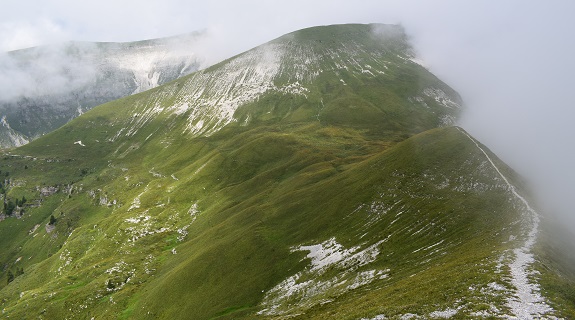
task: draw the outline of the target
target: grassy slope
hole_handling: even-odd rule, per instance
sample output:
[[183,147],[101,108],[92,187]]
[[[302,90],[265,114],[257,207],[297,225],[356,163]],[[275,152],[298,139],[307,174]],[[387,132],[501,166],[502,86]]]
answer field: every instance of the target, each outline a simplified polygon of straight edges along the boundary
[[[40,208],[30,208],[21,220],[10,218],[0,223],[1,263],[10,271],[22,266],[25,273],[5,287],[6,272],[2,273],[0,297],[5,314],[13,318],[129,318],[226,318],[251,317],[264,308],[269,290],[300,271],[308,279],[329,282],[332,278],[352,282],[356,273],[385,269],[388,276],[341,293],[336,287],[304,298],[295,293],[277,312],[305,313],[305,317],[351,318],[382,313],[391,316],[412,312],[424,315],[434,311],[461,307],[460,317],[496,306],[504,313],[503,295],[489,291],[488,283],[506,284],[503,270],[497,268],[497,258],[512,242],[506,243],[517,213],[501,182],[474,145],[455,128],[429,130],[439,125],[442,107],[428,99],[429,111],[408,99],[430,85],[447,87],[419,66],[396,57],[392,52],[377,59],[395,61],[383,76],[363,77],[341,70],[323,72],[311,83],[307,98],[293,94],[267,94],[237,110],[237,122],[206,138],[181,135],[186,119],[165,112],[155,116],[133,136],[111,137],[158,101],[169,107],[194,75],[153,90],[98,107],[56,131],[18,150],[0,162],[0,169],[21,185],[11,187],[7,196],[15,198],[25,194],[30,201],[44,199]],[[292,252],[293,246],[317,244],[333,238],[345,248],[366,248],[379,242],[377,259],[350,272],[337,265],[318,275],[311,272],[305,250]],[[316,28],[275,41],[311,41],[318,53],[332,46],[317,39],[356,37],[357,25],[350,30]],[[58,186],[67,190],[41,199],[36,187]],[[52,213],[59,220],[50,234],[44,227]],[[498,161],[507,176],[515,179],[513,173]],[[251,120],[247,126],[239,125],[248,114]],[[42,224],[35,232],[27,233],[37,224]],[[80,139],[87,147],[73,144]]]
[[[126,314],[140,318],[150,311],[152,315],[166,317],[185,317],[190,315],[205,318],[230,310],[255,311],[264,291],[306,266],[302,254],[290,254],[289,247],[304,243],[318,243],[335,236],[347,248],[358,244],[358,237],[367,232],[371,242],[395,234],[382,249],[386,256],[378,264],[393,271],[387,290],[410,287],[406,277],[434,265],[430,261],[414,267],[413,261],[424,261],[425,255],[409,255],[413,251],[444,239],[449,259],[439,253],[431,259],[441,261],[435,268],[455,264],[447,270],[455,276],[497,250],[480,244],[489,241],[496,245],[502,238],[484,232],[508,224],[494,213],[505,208],[506,197],[496,190],[492,194],[475,197],[464,191],[456,198],[451,186],[438,191],[436,181],[427,181],[421,176],[426,171],[438,177],[454,178],[453,168],[470,169],[462,164],[474,150],[455,129],[444,129],[412,138],[357,163],[338,165],[336,158],[297,139],[296,133],[284,132],[237,135],[232,142],[226,133],[199,144],[221,139],[237,147],[217,152],[180,152],[168,158],[166,167],[155,168],[167,176],[172,163],[178,163],[174,176],[192,178],[175,180],[170,177],[144,180],[142,186],[152,186],[142,199],[141,208],[149,208],[158,226],[169,226],[171,217],[186,212],[196,200],[202,213],[188,231],[187,242],[175,242],[176,232],[139,239],[137,250],[129,245],[113,246],[130,238],[115,231],[126,227],[122,219],[139,215],[126,210],[130,199],[138,194],[129,190],[122,192],[124,205],[116,210],[89,206],[79,211],[93,220],[100,217],[96,228],[80,217],[75,222],[80,226],[68,240],[67,250],[82,260],[75,263],[74,279],[66,278],[43,284],[44,288],[59,288],[54,292],[66,293],[59,286],[66,284],[82,302],[100,292],[103,298],[111,294],[102,291],[111,275],[102,272],[121,260],[130,265],[142,282],[149,281],[139,260],[151,254],[155,257],[152,263],[165,264],[148,284],[128,283],[114,298],[119,303],[137,289],[142,293],[116,307],[107,301],[90,305],[90,309],[112,316],[126,308]],[[390,205],[396,198],[405,203],[402,208],[408,212],[390,228],[397,213],[389,212],[369,224],[369,210],[363,208],[351,216],[358,206],[376,201]],[[61,252],[29,272],[56,272],[64,260]],[[71,198],[58,209],[69,214],[91,199],[82,194]],[[39,284],[35,278],[31,284],[17,278],[8,292]],[[108,194],[114,194],[124,176],[106,184]],[[418,236],[411,235],[430,222],[445,231],[437,233],[436,227],[427,229]],[[181,158],[196,159],[184,167]],[[205,162],[206,156],[211,159],[201,171],[193,175]],[[434,273],[427,271],[421,278],[435,278]],[[54,303],[54,317],[62,306]],[[459,282],[456,291],[466,287],[467,283]],[[172,255],[168,252],[175,245],[178,255]],[[490,183],[492,176],[478,178]],[[181,225],[190,217],[179,217]],[[283,146],[279,149],[269,149],[272,145]],[[426,295],[427,302],[419,307],[432,304]],[[415,287],[414,295],[422,289]],[[154,210],[158,203],[165,205]],[[486,248],[483,254],[477,247]],[[112,216],[104,212],[114,210]],[[402,307],[401,299],[395,305]],[[141,176],[151,176],[144,171]],[[166,196],[171,198],[168,206]],[[43,289],[45,295],[52,293]]]
[[[291,273],[279,273],[275,268],[283,265],[293,274],[302,269],[301,254],[288,254],[289,247],[301,244],[319,243],[334,236],[346,247],[362,244],[362,234],[369,244],[392,235],[382,248],[382,257],[374,264],[392,272],[390,279],[361,290],[366,305],[389,306],[385,311],[399,312],[408,310],[412,312],[427,311],[453,305],[458,297],[465,296],[470,285],[486,284],[499,278],[493,273],[482,274],[481,270],[493,268],[494,261],[485,261],[501,248],[503,233],[486,233],[485,230],[500,230],[509,223],[509,215],[500,215],[510,205],[497,187],[487,194],[476,195],[472,192],[454,192],[451,186],[440,191],[431,177],[424,178],[422,172],[433,171],[433,176],[454,178],[453,169],[468,171],[463,162],[469,159],[465,152],[476,153],[455,129],[444,129],[415,137],[352,166],[341,173],[320,171],[324,178],[317,183],[312,170],[310,180],[299,175],[280,181],[274,186],[244,183],[227,190],[228,195],[245,194],[245,190],[253,190],[261,200],[239,203],[222,212],[222,220],[202,236],[179,247],[181,253],[150,286],[150,292],[142,296],[136,315],[143,318],[149,310],[152,315],[171,318],[195,315],[199,318],[213,316],[213,309],[223,313],[231,307],[252,307],[255,311],[264,291]],[[343,306],[334,309],[331,305],[312,311],[322,317],[335,310],[357,316],[364,306],[358,308],[355,293],[337,302]],[[374,220],[369,209],[357,207],[376,201],[388,206],[400,200],[405,214],[391,226],[399,210],[391,210]],[[430,255],[412,252],[445,239],[441,251]],[[208,282],[205,273],[196,271],[205,263],[210,267]],[[402,295],[391,295],[388,303],[381,303],[381,297],[386,297],[392,292],[402,292]],[[490,184],[493,176],[472,177]],[[477,303],[482,297],[472,297],[462,303]],[[417,235],[413,233],[431,223],[435,224]],[[444,282],[441,277],[462,279],[454,282]],[[428,290],[429,294],[421,295],[421,290]],[[165,299],[176,303],[165,305]],[[483,304],[490,301],[483,296]],[[182,288],[181,283],[191,284]],[[413,177],[407,180],[404,175]]]
[[[56,210],[71,216],[76,228],[64,250],[26,271],[27,278],[18,279],[3,291],[7,296],[39,285],[38,295],[53,298],[48,306],[35,296],[29,303],[38,302],[51,316],[62,316],[63,303],[74,304],[71,293],[95,314],[106,314],[113,319],[119,313],[140,318],[148,314],[165,317],[189,317],[206,318],[235,311],[241,314],[257,311],[264,292],[307,265],[302,253],[290,254],[289,249],[293,245],[318,243],[335,236],[345,247],[357,246],[360,235],[372,242],[394,234],[382,248],[383,255],[376,265],[392,270],[390,278],[377,284],[364,295],[368,301],[386,296],[392,297],[386,312],[419,312],[453,305],[455,297],[465,293],[470,284],[485,284],[499,279],[495,273],[480,274],[482,269],[492,270],[494,262],[486,259],[502,249],[500,243],[507,235],[489,232],[507,226],[514,215],[502,214],[509,205],[499,186],[487,193],[457,192],[453,189],[465,184],[459,177],[481,165],[481,160],[470,161],[478,151],[455,129],[444,129],[419,135],[390,148],[383,147],[372,155],[348,156],[346,151],[317,146],[308,136],[323,128],[303,126],[282,131],[259,127],[239,134],[233,130],[180,147],[173,145],[154,157],[163,161],[150,163],[148,158],[116,160],[122,163],[102,170],[91,182],[84,180],[94,188],[100,184],[111,197],[117,197],[122,206],[112,209],[90,205],[96,202],[84,194],[73,195]],[[124,219],[138,216],[148,207],[156,229],[173,226],[170,231],[137,239],[137,248],[125,243],[134,234],[117,232],[130,226]],[[376,201],[389,205],[400,199],[405,215],[391,226],[398,213],[391,211],[371,223],[367,206]],[[342,307],[327,310],[317,307],[311,310],[319,315],[336,310],[354,315],[361,311],[351,293],[336,301]],[[179,244],[175,230],[193,221],[187,212],[192,204],[196,202],[201,213],[188,230],[187,241]],[[105,291],[107,280],[125,281],[122,277],[136,278],[116,294]],[[411,252],[445,239],[442,250],[429,257]],[[65,265],[68,252],[74,257],[72,276],[58,277],[58,269]],[[122,269],[118,280],[105,272],[122,260],[131,267]],[[494,183],[492,172],[470,177],[468,183],[477,180],[489,185]],[[143,191],[141,209],[129,211],[131,200]],[[150,264],[158,267],[151,279],[145,271]],[[438,275],[449,278],[465,277],[458,282],[444,282]],[[431,223],[435,225],[416,236],[412,233]],[[157,179],[147,171],[157,165],[153,170],[166,176]],[[424,301],[416,300],[422,290],[430,290]],[[347,130],[327,127],[344,138]],[[28,242],[26,248],[33,252],[37,245]],[[47,273],[56,276],[52,281],[42,275]],[[445,179],[453,182],[439,190]],[[178,255],[171,255],[170,250],[175,247]],[[109,296],[113,296],[116,304],[110,304]],[[334,155],[338,150],[347,157]],[[125,165],[128,169],[125,174],[120,167]]]

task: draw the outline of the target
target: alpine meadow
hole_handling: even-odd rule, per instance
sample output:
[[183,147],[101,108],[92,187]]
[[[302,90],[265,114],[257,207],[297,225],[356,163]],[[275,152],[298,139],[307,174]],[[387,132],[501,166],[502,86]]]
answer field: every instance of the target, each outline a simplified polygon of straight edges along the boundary
[[[132,76],[109,69],[98,81],[79,86],[81,93],[92,84],[111,101],[59,120],[64,125],[20,147],[3,150],[0,160],[2,211],[0,218],[0,317],[6,319],[512,319],[570,319],[575,317],[575,277],[569,263],[554,253],[560,249],[545,237],[551,232],[520,176],[456,123],[464,106],[459,94],[419,64],[402,26],[377,24],[348,24],[313,27],[293,32],[201,70],[193,57],[182,55],[162,61],[166,81],[159,81],[158,67],[140,75],[154,83],[140,90],[127,84]],[[105,97],[85,95],[92,102]],[[79,95],[57,99],[77,101]]]

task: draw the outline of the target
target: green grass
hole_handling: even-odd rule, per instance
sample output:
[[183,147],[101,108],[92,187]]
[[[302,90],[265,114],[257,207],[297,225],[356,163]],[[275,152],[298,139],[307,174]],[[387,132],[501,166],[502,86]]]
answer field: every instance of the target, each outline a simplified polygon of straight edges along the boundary
[[[363,155],[365,149],[349,150],[337,155],[319,139],[308,138],[316,128],[297,128],[293,131],[274,132],[258,128],[235,136],[234,140],[225,132],[198,143],[204,145],[222,139],[216,152],[199,146],[190,148],[191,152],[173,153],[154,169],[167,177],[154,177],[146,170],[149,166],[133,166],[126,171],[140,186],[129,186],[117,168],[105,168],[96,179],[85,178],[97,187],[101,182],[110,198],[118,197],[121,207],[99,207],[85,194],[78,194],[64,200],[57,210],[68,213],[63,217],[58,216],[57,231],[69,220],[76,230],[65,247],[73,258],[76,281],[56,279],[40,286],[53,287],[65,282],[62,292],[73,291],[85,299],[94,293],[114,297],[115,305],[109,307],[109,300],[105,299],[89,307],[112,317],[116,314],[144,319],[149,313],[155,317],[184,317],[188,315],[205,318],[257,312],[264,292],[307,265],[300,254],[290,254],[289,247],[304,243],[318,243],[334,235],[346,247],[357,245],[360,234],[369,233],[368,239],[380,239],[396,232],[401,232],[385,245],[385,255],[376,265],[393,270],[391,282],[398,282],[373,291],[375,297],[399,290],[405,294],[396,297],[397,312],[421,303],[412,298],[425,287],[435,287],[436,273],[427,270],[411,291],[407,290],[414,283],[406,278],[424,268],[414,268],[413,262],[423,258],[409,252],[444,239],[462,242],[450,250],[471,255],[471,261],[479,261],[492,253],[492,247],[481,255],[478,249],[486,240],[496,245],[504,237],[485,234],[486,229],[507,225],[502,216],[486,217],[506,209],[506,199],[497,192],[475,196],[465,192],[456,197],[453,190],[437,190],[433,181],[426,181],[422,174],[431,168],[436,175],[454,176],[453,170],[470,158],[466,152],[478,153],[455,129],[428,132],[391,147],[380,146],[380,151],[370,156]],[[201,213],[188,230],[187,242],[178,243],[176,231],[136,239],[135,248],[125,244],[130,237],[125,220],[144,210],[128,211],[132,199],[145,191],[140,200],[141,208],[147,208],[156,226],[183,226],[192,221],[187,213],[192,203],[197,201]],[[363,209],[355,216],[349,216],[360,204],[367,204],[374,199],[391,204],[395,198],[379,197],[382,191],[397,193],[412,192],[437,198],[426,202],[404,199],[405,207],[410,213],[390,227],[393,215],[384,216],[367,229],[366,222],[368,213]],[[105,292],[106,277],[119,283],[131,272],[119,277],[103,273],[121,260],[140,273],[144,270],[142,258],[153,255],[152,263],[158,268],[152,278],[141,275],[137,282],[129,283],[118,293]],[[434,234],[434,228],[413,239],[400,230],[424,227],[428,222],[444,226],[445,233]],[[456,275],[469,270],[470,262],[458,264],[447,259],[445,269]],[[61,251],[52,258],[52,275],[62,264]],[[169,178],[171,168],[179,168],[174,174],[181,180]],[[477,175],[488,184],[491,178]],[[169,253],[174,247],[176,255]],[[176,222],[172,217],[179,214]],[[447,303],[440,299],[436,303]]]
[[[353,25],[345,27],[309,29],[274,41],[326,53],[338,41],[361,41],[361,47],[370,48],[354,58],[386,71],[371,78],[327,67],[341,61],[322,59],[326,71],[309,83],[307,97],[270,92],[236,110],[237,121],[206,137],[181,134],[188,119],[160,112],[133,135],[116,135],[157,103],[169,108],[194,75],[140,94],[100,106],[29,145],[14,150],[0,162],[0,169],[20,184],[9,186],[8,197],[26,196],[30,202],[43,200],[41,207],[29,209],[22,219],[10,218],[0,222],[0,262],[12,269],[24,264],[24,273],[9,284],[0,283],[1,307],[9,318],[64,318],[145,319],[219,319],[254,318],[268,300],[267,293],[283,281],[300,273],[299,281],[353,281],[358,273],[385,269],[388,275],[347,291],[332,287],[302,299],[296,293],[281,307],[303,318],[333,318],[354,319],[383,313],[392,317],[412,312],[425,316],[434,311],[460,307],[459,318],[495,305],[505,314],[505,295],[483,295],[490,282],[508,286],[504,270],[497,271],[497,259],[515,243],[506,242],[517,230],[518,211],[502,183],[476,146],[456,128],[437,128],[442,116],[457,114],[429,99],[427,109],[409,99],[429,86],[451,90],[424,69],[397,56],[407,48],[380,48],[369,32],[370,26]],[[368,264],[349,267],[335,265],[322,272],[311,270],[307,253],[293,248],[321,243],[333,238],[346,249],[362,250],[383,240],[378,249],[380,253]],[[501,171],[513,182],[520,183],[515,173],[492,155]],[[52,185],[67,191],[41,198],[38,190]],[[49,235],[44,227],[52,214],[58,221]],[[276,80],[277,87],[290,82],[289,71]],[[558,307],[570,312],[565,296]],[[214,73],[232,59],[205,71]],[[36,236],[27,232],[40,223]],[[73,144],[80,139],[87,147]]]

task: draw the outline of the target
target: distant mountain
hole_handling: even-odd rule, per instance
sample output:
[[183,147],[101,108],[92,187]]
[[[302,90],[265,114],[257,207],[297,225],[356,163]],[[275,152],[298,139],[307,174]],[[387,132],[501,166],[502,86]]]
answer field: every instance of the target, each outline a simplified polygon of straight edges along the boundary
[[193,33],[174,37],[126,43],[104,43],[70,42],[50,46],[38,47],[10,52],[0,57],[0,115],[3,119],[0,128],[0,147],[4,148],[23,145],[34,139],[59,127],[97,105],[156,87],[197,70],[203,57],[196,55],[198,44],[202,37],[203,33]]
[[461,128],[452,126],[461,110],[460,95],[417,63],[401,26],[361,24],[315,27],[293,32],[215,65],[150,90],[98,106],[25,146],[6,152],[1,160],[3,212],[0,230],[0,309],[6,318],[203,319],[442,319],[509,319],[572,318],[575,314],[572,278],[564,276],[539,241],[540,218],[517,174]]

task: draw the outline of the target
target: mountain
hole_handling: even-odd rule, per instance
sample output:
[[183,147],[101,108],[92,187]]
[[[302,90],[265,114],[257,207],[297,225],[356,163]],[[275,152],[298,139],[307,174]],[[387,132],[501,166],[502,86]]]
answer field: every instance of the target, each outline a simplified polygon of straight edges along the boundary
[[519,176],[462,128],[452,126],[461,110],[461,99],[455,91],[417,63],[401,26],[350,24],[309,28],[293,32],[215,65],[150,90],[100,105],[29,144],[5,153],[0,163],[4,212],[0,226],[0,299],[3,318],[189,319],[288,318],[302,319],[569,318],[575,315],[573,283],[537,242],[541,221]]
[[192,33],[174,37],[126,43],[106,43],[68,42],[56,45],[32,48],[9,52],[0,57],[0,84],[4,87],[0,91],[0,115],[2,122],[0,129],[0,147],[6,148],[23,145],[59,127],[97,105],[149,89],[168,82],[197,70],[204,58],[196,53],[204,33]]

